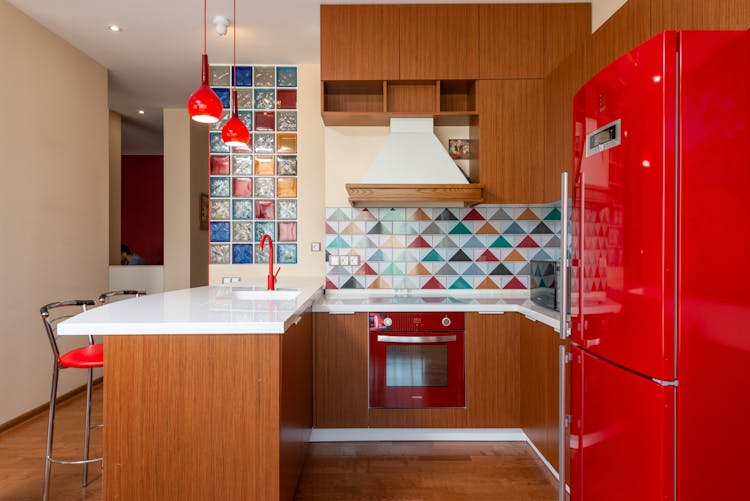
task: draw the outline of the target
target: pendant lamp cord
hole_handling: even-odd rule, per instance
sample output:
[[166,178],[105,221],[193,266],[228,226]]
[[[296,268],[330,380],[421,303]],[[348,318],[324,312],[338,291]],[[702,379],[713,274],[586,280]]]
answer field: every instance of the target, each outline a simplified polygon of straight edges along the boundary
[[234,0],[233,3],[233,66],[234,82],[235,88],[232,89],[233,106],[234,108],[233,112],[233,116],[237,116],[238,112],[236,82],[237,78],[236,71],[237,73],[236,60],[236,0]]
[[207,36],[206,34],[207,30],[206,26],[207,22],[207,0],[204,0],[204,23],[203,27],[204,35],[204,40],[203,53],[205,54],[207,53],[206,48],[207,50]]

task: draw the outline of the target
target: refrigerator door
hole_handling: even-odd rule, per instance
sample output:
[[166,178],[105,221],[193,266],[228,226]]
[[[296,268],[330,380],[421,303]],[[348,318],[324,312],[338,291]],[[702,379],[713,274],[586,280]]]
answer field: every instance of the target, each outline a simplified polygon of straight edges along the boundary
[[625,370],[593,356],[574,346],[572,364],[571,382],[573,399],[571,403],[571,496],[573,501],[661,501],[674,499],[674,420],[675,388],[662,386],[644,377]]
[[680,397],[678,403],[678,493],[681,501],[750,499],[747,452],[750,447],[748,424],[750,417],[750,291],[744,271],[750,258],[750,230],[747,217],[750,195],[750,31],[730,32],[681,32],[680,141],[681,145],[679,251],[679,345],[678,372]]
[[667,32],[648,41],[609,65],[581,89],[574,99],[574,186],[572,222],[571,334],[575,343],[608,360],[639,373],[662,380],[675,379],[674,287],[675,277],[675,182],[676,32]]

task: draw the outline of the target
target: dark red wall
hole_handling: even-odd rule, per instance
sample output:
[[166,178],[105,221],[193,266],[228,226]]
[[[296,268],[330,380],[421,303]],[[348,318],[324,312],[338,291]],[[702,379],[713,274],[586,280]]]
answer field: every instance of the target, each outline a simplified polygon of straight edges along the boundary
[[147,264],[163,264],[163,155],[123,155],[121,166],[121,191],[122,195],[121,208],[121,241],[146,260]]

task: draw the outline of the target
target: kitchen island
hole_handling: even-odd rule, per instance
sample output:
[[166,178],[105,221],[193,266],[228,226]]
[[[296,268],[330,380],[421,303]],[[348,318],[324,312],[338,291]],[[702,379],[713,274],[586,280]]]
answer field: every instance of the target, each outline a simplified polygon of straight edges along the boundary
[[104,334],[105,357],[104,378],[104,500],[292,500],[304,459],[312,423],[312,330],[311,305],[322,293],[322,281],[314,279],[280,280],[282,287],[298,291],[296,297],[269,298],[249,287],[213,286],[155,294],[98,307],[60,324],[60,335]]

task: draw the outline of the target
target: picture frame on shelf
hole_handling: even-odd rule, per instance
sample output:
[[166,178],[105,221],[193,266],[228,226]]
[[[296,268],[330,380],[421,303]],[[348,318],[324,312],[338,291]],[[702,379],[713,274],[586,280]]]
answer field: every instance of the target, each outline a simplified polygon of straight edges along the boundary
[[208,230],[209,222],[209,197],[207,193],[200,193],[199,204],[199,230]]
[[448,151],[452,159],[457,160],[471,159],[471,141],[468,139],[449,139],[449,146]]

